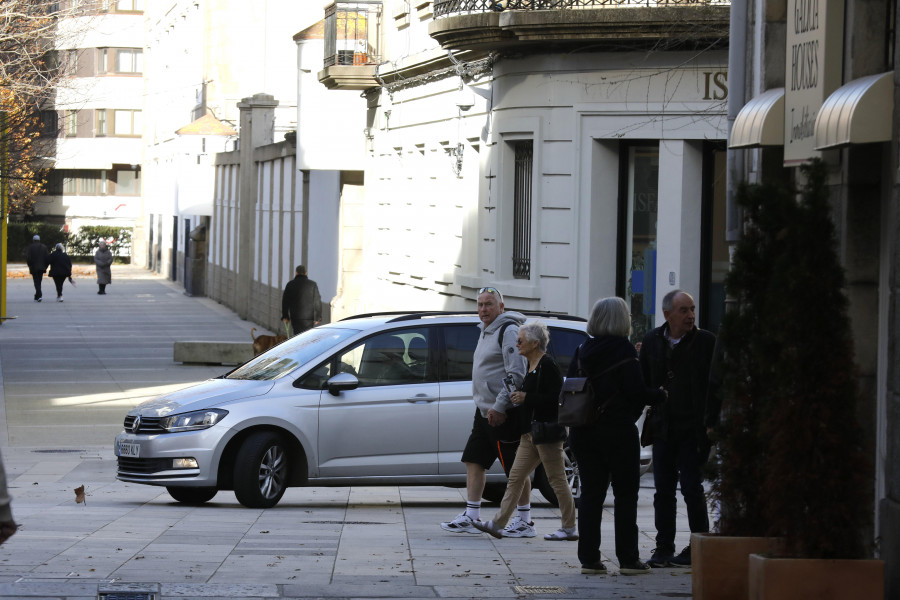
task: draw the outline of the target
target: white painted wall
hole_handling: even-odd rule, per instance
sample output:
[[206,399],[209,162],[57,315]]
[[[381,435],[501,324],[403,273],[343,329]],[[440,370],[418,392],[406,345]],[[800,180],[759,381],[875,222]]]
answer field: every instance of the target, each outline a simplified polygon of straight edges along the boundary
[[307,39],[297,43],[298,76],[297,83],[297,152],[298,168],[302,170],[363,170],[364,166],[366,115],[366,101],[357,90],[329,90],[319,83],[317,73],[323,69],[324,53],[324,39]]
[[[493,77],[470,83],[475,105],[464,113],[456,108],[457,76],[383,94],[375,118],[373,149],[366,164],[367,240],[364,261],[381,290],[378,309],[408,308],[407,290],[419,308],[471,308],[475,288],[495,284],[506,294],[508,306],[526,309],[559,311],[586,315],[596,297],[615,294],[617,244],[619,139],[660,141],[659,299],[672,271],[679,286],[699,289],[701,140],[725,140],[725,103],[704,99],[704,71],[726,69],[727,53],[711,52],[700,56],[687,53],[627,53],[547,55],[501,60],[494,65]],[[534,140],[533,192],[532,279],[513,279],[511,261],[513,174],[512,142],[523,139]],[[463,143],[463,163],[459,178],[451,168],[455,157],[446,153]],[[413,60],[412,52],[399,60]]]

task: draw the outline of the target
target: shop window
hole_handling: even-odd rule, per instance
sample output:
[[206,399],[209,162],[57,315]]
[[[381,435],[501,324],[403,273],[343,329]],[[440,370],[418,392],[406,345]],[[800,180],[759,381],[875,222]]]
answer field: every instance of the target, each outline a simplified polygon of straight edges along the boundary
[[704,150],[703,175],[703,233],[701,251],[701,295],[702,309],[699,314],[699,326],[716,333],[724,315],[726,296],[724,282],[730,266],[729,253],[729,246],[726,240],[726,151],[724,144],[708,142]]
[[514,170],[513,218],[513,249],[512,258],[514,279],[530,279],[531,254],[532,198],[533,140],[522,140],[513,143],[515,155]]
[[625,298],[630,307],[632,318],[632,341],[639,341],[654,327],[656,298],[657,232],[658,207],[659,151],[658,144],[650,145],[628,145],[624,147],[623,159],[626,163],[623,170],[624,180],[619,188],[626,193],[622,203],[624,223],[624,271],[626,279]]

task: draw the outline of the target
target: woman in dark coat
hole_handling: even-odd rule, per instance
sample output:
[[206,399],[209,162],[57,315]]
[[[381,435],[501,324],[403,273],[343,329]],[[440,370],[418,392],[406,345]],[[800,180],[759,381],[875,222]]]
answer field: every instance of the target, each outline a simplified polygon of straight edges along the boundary
[[597,421],[590,426],[570,428],[571,446],[579,466],[582,488],[578,513],[578,554],[584,574],[604,574],[608,571],[601,561],[600,546],[601,517],[608,488],[612,483],[614,497],[615,548],[621,575],[647,574],[651,568],[640,560],[638,546],[637,508],[640,474],[640,443],[636,422],[646,405],[658,404],[667,398],[664,389],[649,388],[645,385],[635,349],[628,339],[631,329],[630,315],[625,301],[618,297],[599,299],[593,307],[586,331],[592,337],[578,348],[569,368],[568,376],[578,376],[579,365],[585,376],[589,377],[598,401],[612,398]]
[[97,281],[99,288],[98,294],[105,295],[105,287],[111,283],[111,265],[113,261],[113,256],[104,240],[99,241],[99,247],[94,256],[97,274]]
[[55,284],[57,293],[57,302],[63,302],[63,285],[66,279],[71,279],[72,265],[70,258],[65,252],[62,244],[58,243],[49,257],[48,262],[50,268],[49,273]]

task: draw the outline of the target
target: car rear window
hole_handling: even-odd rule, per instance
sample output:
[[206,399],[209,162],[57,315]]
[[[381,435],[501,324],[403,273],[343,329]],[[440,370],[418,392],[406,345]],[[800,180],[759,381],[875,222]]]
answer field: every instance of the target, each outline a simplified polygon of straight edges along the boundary
[[579,331],[550,327],[550,341],[548,349],[549,353],[554,357],[563,374],[567,373],[570,364],[574,355],[576,348],[588,339],[587,333]]
[[288,340],[239,367],[227,375],[226,379],[257,380],[275,380],[327,352],[345,340],[360,332],[354,329],[318,327],[306,331]]

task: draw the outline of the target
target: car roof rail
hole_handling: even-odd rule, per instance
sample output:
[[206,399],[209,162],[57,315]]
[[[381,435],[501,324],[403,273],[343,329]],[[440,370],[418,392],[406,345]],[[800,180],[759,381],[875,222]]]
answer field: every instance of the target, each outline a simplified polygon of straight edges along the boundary
[[[386,311],[382,312],[376,312],[354,315],[340,320],[343,321],[363,318],[393,316],[388,322],[397,322],[421,319],[426,317],[445,316],[468,316],[477,315],[477,311]],[[561,313],[557,313],[536,311],[517,311],[525,316],[534,317],[539,317],[551,319],[582,322],[586,322],[586,319],[578,316]]]

